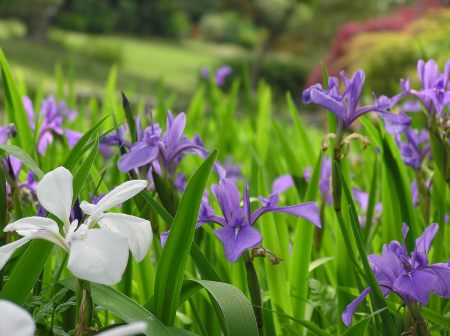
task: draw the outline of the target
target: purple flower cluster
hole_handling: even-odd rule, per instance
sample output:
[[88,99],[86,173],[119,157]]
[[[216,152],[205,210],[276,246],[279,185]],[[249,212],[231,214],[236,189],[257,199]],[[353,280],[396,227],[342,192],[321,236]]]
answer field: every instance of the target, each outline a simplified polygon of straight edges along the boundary
[[63,135],[64,132],[62,126],[65,119],[72,121],[76,118],[77,112],[68,107],[65,102],[57,102],[53,96],[49,97],[42,102],[37,122],[35,119],[35,114],[31,100],[25,95],[22,99],[24,107],[28,117],[31,129],[34,131],[39,127],[37,142],[37,147],[38,153],[42,155],[46,152],[48,145],[54,141],[54,134]]
[[405,142],[403,140],[400,134],[396,134],[396,143],[400,150],[401,157],[404,163],[416,169],[420,169],[423,161],[427,154],[430,150],[429,138],[429,134],[427,130],[417,130],[410,128],[404,130]]
[[118,164],[119,169],[123,172],[127,172],[147,165],[159,172],[162,168],[169,176],[173,177],[182,158],[186,154],[196,154],[202,157],[207,156],[209,152],[204,148],[199,137],[196,134],[192,140],[188,139],[184,134],[186,119],[185,113],[181,113],[174,118],[170,111],[167,118],[167,125],[166,132],[163,134],[162,130],[158,123],[153,123],[148,127],[144,131],[136,143],[132,144],[130,150],[119,159]]
[[343,94],[339,90],[339,79],[336,77],[329,77],[327,89],[323,88],[321,84],[316,84],[305,90],[302,97],[305,104],[313,103],[324,107],[334,114],[338,120],[342,121],[345,130],[360,116],[372,111],[376,112],[383,121],[388,132],[394,134],[401,132],[412,120],[403,113],[395,114],[389,111],[392,105],[391,101],[387,96],[374,97],[374,105],[358,107],[361,93],[365,78],[365,74],[361,69],[353,74],[351,79],[347,78],[342,70],[341,77],[345,87]]
[[214,231],[222,243],[227,260],[235,263],[244,251],[258,245],[262,242],[262,235],[253,227],[259,217],[268,212],[273,212],[284,213],[307,219],[316,226],[320,227],[320,219],[319,212],[316,202],[311,202],[290,206],[279,206],[278,201],[279,193],[290,186],[292,179],[290,176],[285,176],[276,183],[273,192],[268,198],[257,197],[263,206],[252,212],[251,208],[248,185],[246,185],[243,197],[243,206],[241,206],[240,195],[236,185],[232,180],[225,178],[220,179],[219,185],[213,185],[211,189],[219,204],[223,216],[217,216],[209,203],[207,192],[203,197],[198,219],[197,226],[207,223],[216,223],[223,227]]
[[[232,68],[229,66],[225,65],[220,67],[216,70],[214,77],[215,81],[215,82],[217,86],[222,86],[225,84],[226,78],[230,76],[232,73]],[[210,71],[208,67],[203,67],[200,71],[201,78],[208,79],[210,75]]]
[[396,103],[406,95],[412,95],[418,98],[423,104],[428,113],[431,115],[435,114],[440,115],[446,106],[450,105],[450,58],[445,64],[443,73],[439,73],[439,67],[433,59],[426,62],[419,60],[417,66],[418,77],[421,83],[421,87],[419,90],[411,89],[409,79],[400,81],[400,85],[402,89],[401,93],[393,98],[393,103]]
[[[422,305],[426,305],[429,299],[430,292],[445,298],[450,298],[450,262],[444,263],[429,264],[427,255],[431,247],[432,242],[438,230],[438,224],[432,224],[426,228],[422,236],[416,239],[414,250],[408,255],[405,243],[406,236],[408,232],[408,226],[404,224],[402,230],[404,239],[401,245],[398,241],[392,241],[388,244],[384,244],[381,256],[373,254],[369,255],[369,261],[371,262],[373,271],[384,296],[386,297],[392,292],[396,293],[406,304],[418,302]],[[346,310],[342,314],[342,320],[348,327],[351,323],[352,317],[357,307],[370,292],[371,288],[366,288],[355,300],[348,305]]]

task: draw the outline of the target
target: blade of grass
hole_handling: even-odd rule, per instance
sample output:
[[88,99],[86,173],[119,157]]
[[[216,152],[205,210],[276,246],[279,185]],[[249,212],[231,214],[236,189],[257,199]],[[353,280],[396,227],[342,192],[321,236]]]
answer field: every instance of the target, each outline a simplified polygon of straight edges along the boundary
[[37,164],[32,158],[29,154],[22,149],[14,145],[2,144],[0,144],[0,149],[15,157],[21,161],[26,166],[33,171],[38,178],[42,178],[44,174]]
[[155,280],[155,289],[154,304],[155,314],[167,325],[173,325],[183,281],[184,273],[193,240],[195,229],[195,225],[197,218],[201,200],[206,183],[217,155],[217,149],[202,163],[190,180],[181,200],[179,208],[175,217],[158,265]]

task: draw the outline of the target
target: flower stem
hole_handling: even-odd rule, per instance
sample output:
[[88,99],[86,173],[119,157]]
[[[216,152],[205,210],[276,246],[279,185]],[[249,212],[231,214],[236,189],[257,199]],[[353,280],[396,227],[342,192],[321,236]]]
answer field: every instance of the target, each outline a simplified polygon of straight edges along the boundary
[[404,319],[405,325],[404,330],[401,335],[429,336],[430,334],[428,326],[426,321],[421,314],[418,304],[415,302],[411,302],[407,304],[407,308],[405,312],[405,321]]
[[243,255],[244,257],[247,276],[247,282],[254,311],[257,323],[259,334],[262,335],[263,331],[262,306],[261,291],[257,274],[253,263],[253,259],[250,255],[249,251]]
[[76,310],[76,317],[75,336],[85,336],[90,335],[90,325],[92,320],[93,310],[93,304],[92,299],[90,293],[90,283],[87,281],[79,279],[76,279],[76,303],[77,301]]

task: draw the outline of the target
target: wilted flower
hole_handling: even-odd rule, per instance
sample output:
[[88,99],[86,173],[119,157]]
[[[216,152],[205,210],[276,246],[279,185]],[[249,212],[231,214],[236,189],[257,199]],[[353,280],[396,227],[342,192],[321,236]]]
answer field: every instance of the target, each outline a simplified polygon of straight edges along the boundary
[[222,243],[224,247],[225,255],[228,261],[235,262],[245,250],[256,246],[261,243],[262,237],[258,231],[253,227],[258,218],[268,212],[277,212],[284,213],[307,219],[315,225],[320,227],[320,220],[318,207],[315,202],[309,202],[292,206],[278,206],[278,193],[272,193],[268,198],[258,197],[263,206],[252,212],[250,211],[250,199],[247,185],[244,192],[243,207],[240,204],[240,196],[236,184],[230,179],[222,178],[218,185],[214,185],[210,188],[219,203],[223,216],[217,216],[208,201],[207,195],[203,198],[199,214],[197,225],[201,225],[205,223],[216,223],[223,227],[215,231],[215,233]]
[[406,142],[403,141],[401,135],[397,134],[395,139],[400,151],[401,156],[404,163],[416,169],[420,169],[422,162],[426,155],[430,150],[429,135],[427,130],[416,130],[411,128],[407,128],[404,132],[406,140]]
[[[431,247],[432,242],[437,232],[438,228],[438,224],[432,224],[426,228],[422,236],[416,239],[414,250],[408,256],[405,244],[406,236],[408,232],[408,227],[405,223],[402,228],[403,236],[403,243],[401,244],[397,241],[393,241],[383,246],[383,251],[381,256],[372,254],[368,256],[371,263],[373,271],[384,296],[387,297],[391,291],[395,293],[407,304],[418,302],[422,305],[426,305],[431,292],[442,297],[450,298],[450,261],[447,263],[438,263],[429,265],[427,255]],[[354,301],[350,303],[342,314],[342,320],[348,327],[351,323],[352,317],[357,307],[370,292],[370,287],[362,292]]]
[[382,96],[378,98],[374,97],[374,105],[358,107],[363,84],[366,76],[362,70],[359,70],[353,74],[351,79],[347,78],[344,72],[340,73],[345,86],[344,93],[339,93],[339,81],[337,77],[329,77],[328,82],[328,89],[324,89],[321,84],[316,84],[305,90],[302,96],[305,104],[314,103],[323,106],[335,115],[338,119],[342,120],[344,129],[346,129],[360,116],[372,111],[376,112],[383,121],[388,132],[394,134],[403,130],[412,121],[403,113],[395,114],[389,111],[392,103],[388,97]]
[[[136,217],[119,213],[104,213],[104,212],[136,195],[146,187],[147,182],[140,180],[127,181],[114,189],[102,198],[96,205],[82,202],[81,207],[89,217],[79,226],[77,220],[70,222],[73,194],[73,176],[67,169],[60,167],[45,175],[39,183],[36,189],[38,199],[44,208],[61,220],[64,225],[64,236],[60,234],[60,230],[57,223],[50,218],[38,217],[27,217],[5,226],[4,232],[15,232],[24,237],[14,242],[0,247],[0,270],[4,266],[15,250],[33,239],[45,239],[63,248],[69,255],[67,267],[78,278],[109,285],[119,282],[128,261],[128,250],[130,250],[137,261],[141,261],[145,257],[152,238],[152,233],[149,221]],[[101,228],[93,228],[97,223]]]

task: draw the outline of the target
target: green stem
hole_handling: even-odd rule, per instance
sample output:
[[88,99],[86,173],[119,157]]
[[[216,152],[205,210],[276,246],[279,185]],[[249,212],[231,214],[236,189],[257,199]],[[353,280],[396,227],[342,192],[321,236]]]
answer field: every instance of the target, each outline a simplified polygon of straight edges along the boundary
[[417,170],[416,173],[417,185],[419,198],[419,202],[424,218],[425,223],[429,223],[430,213],[430,190],[427,186],[426,184],[426,180],[424,174],[419,170]]
[[253,259],[250,255],[250,251],[246,253],[244,253],[244,257],[247,276],[247,282],[250,295],[256,319],[259,332],[260,335],[263,335],[263,327],[262,310],[262,306],[261,291],[257,274],[253,263]]
[[75,336],[85,336],[90,335],[90,327],[92,319],[93,311],[93,304],[92,299],[90,293],[90,283],[87,281],[79,279],[76,279],[76,317]]
[[426,321],[421,314],[418,304],[415,302],[409,302],[406,307],[404,322],[405,324],[404,329],[404,334],[420,336],[430,336],[429,328]]

